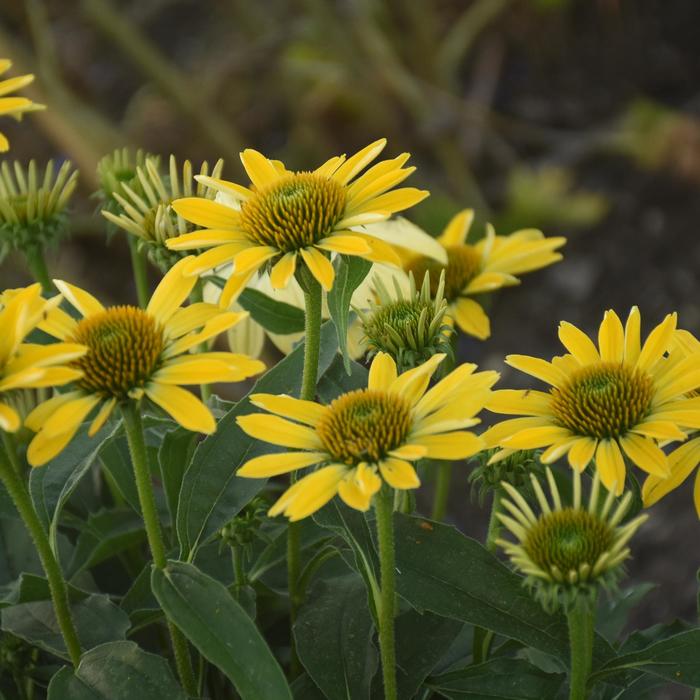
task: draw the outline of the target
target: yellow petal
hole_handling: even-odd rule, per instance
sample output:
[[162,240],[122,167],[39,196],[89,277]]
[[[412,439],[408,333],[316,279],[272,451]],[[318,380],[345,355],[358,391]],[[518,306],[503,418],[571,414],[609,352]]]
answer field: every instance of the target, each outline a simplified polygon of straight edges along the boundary
[[472,299],[460,298],[452,305],[452,310],[457,324],[462,331],[481,340],[487,339],[490,335],[490,321],[480,304]]
[[279,254],[279,250],[271,246],[255,246],[243,250],[236,255],[233,261],[234,266],[233,272],[237,277],[257,270],[268,260]]
[[511,419],[500,422],[488,429],[482,436],[486,442],[488,448],[493,447],[501,444],[503,440],[523,430],[552,425],[548,417],[533,416],[535,417],[527,417]]
[[182,235],[166,240],[167,247],[172,250],[185,250],[205,248],[244,241],[248,241],[244,233],[230,229],[204,229]]
[[82,396],[81,392],[77,391],[73,391],[62,394],[57,394],[51,398],[37,405],[27,416],[25,420],[25,426],[37,433],[41,428],[53,413],[61,406],[66,403]]
[[503,447],[514,449],[523,450],[540,448],[551,444],[557,441],[574,437],[570,430],[558,426],[548,425],[524,430],[500,441]]
[[94,395],[84,395],[63,403],[53,411],[40,428],[40,432],[47,437],[52,437],[65,432],[69,432],[74,433],[92,410],[96,406],[101,402],[101,397]]
[[644,370],[650,369],[672,346],[677,320],[677,314],[673,313],[667,315],[663,322],[653,329],[649,335],[642,348],[637,363],[637,368]]
[[191,257],[183,271],[186,276],[199,276],[206,272],[231,263],[241,252],[251,248],[250,242],[236,242],[223,244],[206,251],[196,256]]
[[360,464],[358,467],[347,473],[345,477],[338,485],[338,494],[345,503],[351,507],[361,511],[367,511],[371,504],[372,497],[378,492],[381,487],[381,480],[377,475],[375,469],[364,464]]
[[256,272],[252,269],[250,272],[239,275],[233,274],[228,278],[219,298],[219,306],[223,309],[228,309],[236,300]]
[[185,276],[185,270],[193,258],[188,256],[175,264],[162,279],[155,290],[146,308],[146,312],[158,320],[161,324],[165,324],[188,297],[197,282],[196,277]]
[[376,197],[374,197],[363,203],[353,210],[353,215],[374,212],[385,214],[391,214],[411,207],[428,197],[430,193],[426,190],[421,190],[411,187],[405,187],[392,190]]
[[700,439],[694,439],[679,447],[668,455],[669,474],[667,478],[651,475],[645,480],[642,490],[642,495],[645,507],[649,507],[682,484],[697,467],[700,462]]
[[421,459],[427,455],[427,447],[419,444],[405,444],[389,452],[391,456],[402,460],[415,461]]
[[431,378],[438,366],[445,359],[445,354],[441,353],[437,353],[424,363],[399,375],[392,383],[388,389],[391,393],[398,394],[412,405],[418,402],[425,392]]
[[327,459],[327,454],[320,452],[289,452],[287,453],[276,453],[260,456],[247,461],[236,473],[237,476],[249,478],[267,478],[287,473],[316,464]]
[[335,275],[334,268],[328,259],[318,249],[311,247],[307,247],[300,250],[302,257],[308,268],[316,280],[320,283],[324,290],[329,291],[332,287]]
[[624,358],[626,362],[633,366],[637,363],[641,349],[640,332],[641,322],[641,318],[639,310],[637,306],[633,306],[629,314],[625,327],[625,343]]
[[413,223],[402,217],[397,218],[367,227],[366,231],[370,236],[380,240],[384,243],[434,259],[443,265],[447,265],[447,254],[443,245],[438,241]]
[[339,484],[346,474],[347,468],[343,465],[330,465],[314,472],[298,481],[285,492],[272,507],[268,513],[273,517],[283,512],[291,521],[299,520],[310,515],[322,507],[337,493]]
[[600,361],[600,355],[593,341],[584,333],[574,325],[563,320],[559,326],[558,336],[561,342],[581,365],[586,365],[595,363]]
[[286,288],[291,278],[294,274],[296,268],[297,256],[296,251],[284,254],[279,261],[273,267],[270,274],[270,281],[273,289],[281,289]]
[[499,272],[484,272],[479,274],[471,280],[463,291],[466,294],[477,294],[496,290],[508,286],[520,285],[520,280],[512,275]]
[[371,248],[365,239],[355,235],[335,234],[331,236],[320,240],[315,247],[328,251],[351,255],[363,255],[371,252]]
[[100,409],[96,417],[92,422],[88,431],[88,436],[92,437],[98,433],[110,416],[117,402],[115,397],[106,401]]
[[20,427],[21,424],[19,415],[16,412],[12,407],[4,403],[0,402],[0,430],[10,433],[16,432]]
[[203,302],[198,302],[181,308],[177,309],[165,325],[165,331],[168,338],[177,339],[205,325],[208,321],[222,313],[217,305]]
[[589,464],[595,453],[598,442],[596,439],[588,437],[579,437],[575,443],[569,451],[568,458],[570,466],[581,473]]
[[412,465],[408,462],[400,459],[389,458],[379,462],[379,469],[384,480],[392,487],[398,489],[411,489],[420,487],[420,481],[416,472]]
[[73,285],[61,280],[54,280],[54,283],[66,300],[80,312],[83,317],[88,316],[102,312],[106,309],[96,298],[87,292]]
[[208,434],[213,433],[216,429],[216,423],[209,409],[196,397],[190,392],[178,386],[167,386],[157,382],[153,382],[145,386],[145,395],[166,412],[178,423],[187,430]]
[[309,428],[273,415],[256,413],[237,417],[237,424],[250,436],[268,443],[299,449],[319,450],[323,447],[315,431]]
[[153,380],[160,383],[170,385],[185,385],[204,384],[220,382],[231,382],[240,381],[248,376],[244,368],[240,368],[219,360],[205,359],[197,355],[193,355],[175,363],[167,363],[153,374]]
[[250,189],[236,183],[225,180],[202,175],[194,175],[196,181],[219,192],[229,195],[239,201],[245,201],[253,194]]
[[687,436],[678,426],[677,424],[671,421],[654,419],[655,420],[646,420],[630,429],[631,432],[660,440],[685,440]]
[[368,383],[368,388],[372,390],[384,391],[388,391],[390,386],[397,379],[397,368],[394,360],[389,354],[382,352],[378,352],[372,361],[369,372]]
[[622,448],[632,462],[636,464],[641,469],[655,476],[664,477],[668,476],[669,472],[668,460],[664,452],[650,439],[632,433],[628,433],[619,440]]
[[469,231],[474,219],[474,210],[470,209],[464,209],[452,218],[438,240],[443,246],[456,246],[463,245],[466,241]]
[[616,313],[612,310],[607,310],[599,329],[599,339],[600,355],[603,361],[621,363],[624,355],[624,331],[620,320]]
[[257,189],[262,189],[280,179],[280,174],[271,161],[259,152],[252,149],[246,149],[239,155],[242,163],[251,181]]
[[186,220],[198,226],[214,229],[236,229],[240,222],[240,213],[234,209],[223,204],[207,199],[199,197],[189,197],[176,200],[171,204],[176,213]]
[[487,409],[493,412],[502,414],[548,416],[552,414],[552,398],[550,394],[544,392],[532,390],[496,390],[491,395],[486,405]]
[[[460,390],[465,383],[471,384],[471,380],[474,376],[474,371],[478,365],[471,363],[464,363],[448,374],[429,390],[425,394],[417,404],[415,410],[416,417],[422,417],[441,407],[445,403],[450,401],[452,395]],[[498,375],[493,372],[493,384],[496,380]]]
[[23,343],[18,349],[14,357],[5,367],[5,373],[15,372],[28,367],[42,367],[69,362],[85,355],[87,351],[87,346],[73,343],[53,343],[46,345]]
[[562,371],[552,364],[542,359],[523,355],[512,354],[506,357],[505,362],[512,367],[537,378],[556,387],[560,387],[566,383],[567,377]]
[[609,491],[614,488],[616,495],[621,495],[624,489],[625,475],[625,466],[623,456],[616,441],[608,439],[604,439],[599,441],[595,457],[597,470],[603,484]]
[[65,448],[73,437],[78,427],[76,425],[73,431],[67,431],[52,436],[48,436],[42,431],[35,436],[29,445],[27,452],[27,460],[32,467],[41,467],[54,458]]
[[251,395],[250,400],[253,405],[279,415],[313,426],[317,425],[321,418],[327,412],[328,408],[315,402],[297,399],[287,395],[282,395],[264,394],[260,393]]
[[370,144],[346,160],[332,175],[332,179],[342,184],[346,184],[365,167],[379,155],[386,145],[386,139],[382,138]]
[[427,457],[437,459],[456,460],[469,458],[486,447],[484,440],[479,436],[467,431],[455,431],[455,432],[438,435],[426,436],[419,439],[419,444],[427,448]]

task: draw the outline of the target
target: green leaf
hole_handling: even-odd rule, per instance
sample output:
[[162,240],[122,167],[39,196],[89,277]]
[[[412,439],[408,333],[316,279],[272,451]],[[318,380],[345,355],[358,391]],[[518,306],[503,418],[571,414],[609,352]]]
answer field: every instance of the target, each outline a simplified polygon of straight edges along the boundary
[[[28,642],[64,659],[69,659],[51,601],[36,601],[17,605],[1,610],[1,626],[4,631],[10,632]],[[124,639],[130,624],[127,614],[112,603],[107,595],[92,595],[70,606],[72,615],[81,646],[85,651],[106,642]]]
[[317,686],[313,682],[308,675],[304,674],[295,679],[291,686],[294,700],[326,700],[325,696]]
[[[397,584],[398,593],[418,610],[429,610],[441,616],[450,617],[483,627],[564,660],[568,659],[568,636],[566,620],[563,615],[547,615],[522,586],[522,579],[507,568],[478,542],[465,536],[451,526],[397,513],[395,517]],[[614,652],[604,640],[598,636],[594,651],[597,662],[608,659]]]
[[[313,518],[316,523],[323,527],[333,531],[345,540],[353,552],[356,568],[363,578],[368,589],[374,591],[374,597],[378,597],[379,567],[378,555],[373,540],[371,531],[365,514],[349,507],[336,498],[314,514]],[[376,613],[372,596],[370,596],[370,603],[372,614]]]
[[656,584],[650,583],[643,583],[621,590],[610,597],[603,598],[599,604],[597,616],[597,629],[608,641],[613,642],[620,636],[627,622],[630,613],[650,592],[656,588]]
[[[6,607],[24,603],[49,600],[51,596],[48,581],[45,577],[36,574],[22,573],[17,580],[0,588],[0,607]],[[67,583],[68,594],[71,601],[79,601],[88,597],[90,593]]]
[[[22,521],[18,519],[2,517],[0,521],[0,585],[11,584],[24,572],[36,574],[43,574],[43,569],[32,540],[26,527]],[[3,486],[0,491],[5,491]]]
[[564,680],[564,674],[547,674],[523,660],[508,658],[499,658],[459,671],[432,678],[428,682],[428,686],[444,697],[457,700],[468,698],[476,700],[550,700],[555,699]]
[[74,549],[72,560],[67,569],[67,577],[71,578],[81,571],[88,569],[144,540],[145,534],[142,518],[129,507],[119,507],[90,514],[86,522],[82,522],[82,528]]
[[368,606],[367,593],[363,580],[354,572],[344,576],[320,580],[314,583],[307,596],[307,601],[300,611],[294,629],[299,657],[309,675],[329,700],[361,700],[369,697],[372,679],[379,665],[377,652],[372,642],[374,627]]
[[257,290],[248,288],[244,290],[238,298],[238,302],[242,308],[249,312],[253,320],[272,333],[284,335],[303,332],[305,328],[305,317],[303,309],[274,299]]
[[184,475],[190,463],[199,439],[197,434],[179,427],[164,435],[158,454],[158,460],[163,487],[172,522],[176,520],[178,499]]
[[349,363],[350,371],[346,373],[343,358],[338,354],[325,373],[320,377],[317,388],[317,394],[324,403],[329,403],[341,394],[359,389],[366,388],[368,383],[368,369],[353,360]]
[[33,469],[30,474],[29,485],[32,500],[42,524],[49,533],[54,551],[56,551],[57,526],[61,510],[77,486],[96,458],[104,442],[113,439],[119,427],[116,423],[103,427],[93,438],[87,435],[89,423],[84,423],[68,446],[56,457],[41,468]]
[[225,587],[190,564],[170,561],[166,570],[154,569],[152,575],[152,590],[166,614],[181,630],[205,658],[222,670],[235,686],[243,700],[291,699],[291,693],[281,668],[255,625],[244,610],[231,596]]
[[[200,442],[182,481],[177,512],[177,532],[181,550],[181,558],[191,560],[197,547],[236,515],[264,486],[266,480],[235,477],[235,472],[243,462],[255,456],[274,452],[280,448],[250,438],[236,423],[237,417],[257,410],[249,401],[250,394],[262,392],[298,395],[301,385],[304,346],[302,344],[258,380],[249,394],[240,401],[219,421],[216,432]],[[338,351],[331,323],[322,326],[319,366],[319,374],[324,374]]]
[[327,302],[330,315],[336,329],[339,347],[344,360],[346,372],[350,374],[350,359],[347,346],[348,322],[352,295],[365,278],[372,266],[371,262],[357,256],[338,255],[334,263],[335,271],[335,278],[332,289],[327,296]]
[[48,700],[153,700],[159,698],[170,700],[188,700],[186,695],[175,679],[166,660],[159,656],[143,651],[133,641],[116,641],[101,645],[83,654],[78,668],[74,671],[66,666],[52,678],[48,688]]
[[402,698],[412,698],[426,678],[447,651],[463,627],[463,623],[452,619],[438,616],[428,612],[421,614],[414,610],[408,610],[396,618],[395,624],[398,696]]
[[655,643],[641,650],[619,656],[609,661],[601,667],[593,674],[593,678],[602,679],[621,671],[634,669],[655,675],[674,682],[695,688],[700,688],[700,629],[693,629],[672,636]]

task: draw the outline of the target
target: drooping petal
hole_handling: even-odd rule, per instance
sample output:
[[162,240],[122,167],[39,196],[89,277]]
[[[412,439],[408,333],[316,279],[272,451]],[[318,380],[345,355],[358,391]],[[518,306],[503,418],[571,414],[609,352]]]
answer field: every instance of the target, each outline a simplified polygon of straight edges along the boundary
[[488,317],[479,303],[472,299],[461,297],[455,302],[452,307],[456,323],[462,331],[481,340],[487,339],[490,335],[490,322]]
[[332,287],[335,276],[335,271],[331,263],[326,256],[317,249],[313,247],[307,247],[300,250],[301,255],[308,268],[314,277],[326,291],[330,291]]
[[10,406],[4,403],[0,402],[0,430],[10,433],[13,433],[19,430],[21,423],[20,418],[16,411]]
[[414,468],[409,462],[400,459],[392,458],[383,460],[379,464],[380,471],[384,480],[391,486],[398,489],[411,489],[420,487],[420,480]]
[[155,381],[145,386],[145,395],[172,417],[178,423],[188,430],[205,434],[212,434],[216,429],[216,423],[213,416],[204,403],[190,392],[178,386],[166,385]]
[[642,495],[645,507],[650,507],[666,495],[681,485],[700,464],[700,439],[694,439],[676,449],[668,456],[669,474],[667,478],[651,475],[645,480],[642,490]]
[[297,252],[290,252],[282,256],[272,269],[270,275],[270,281],[273,289],[282,289],[286,288],[291,278],[294,274],[296,268],[297,256]]
[[632,462],[642,469],[650,474],[661,477],[667,477],[669,473],[668,459],[663,451],[651,440],[636,434],[629,433],[620,439],[620,443],[622,448]]
[[289,488],[272,507],[268,513],[272,517],[283,513],[292,521],[296,521],[308,516],[323,507],[338,491],[338,486],[346,474],[348,468],[343,465],[333,464],[318,470],[301,479]]
[[624,489],[625,475],[625,466],[623,457],[619,447],[616,441],[608,439],[601,439],[598,444],[595,457],[597,469],[603,484],[609,491],[614,488],[616,495],[621,495]]

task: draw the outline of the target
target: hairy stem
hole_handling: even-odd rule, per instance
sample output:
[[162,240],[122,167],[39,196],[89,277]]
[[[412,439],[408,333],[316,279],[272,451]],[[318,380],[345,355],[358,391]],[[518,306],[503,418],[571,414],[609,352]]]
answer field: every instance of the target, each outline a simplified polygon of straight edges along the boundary
[[394,621],[395,615],[395,559],[393,513],[393,494],[391,489],[385,484],[375,498],[376,525],[379,550],[381,581],[380,605],[378,611],[380,653],[381,657],[385,700],[397,700],[396,672],[395,639]]
[[578,600],[567,614],[570,645],[570,700],[587,700],[587,682],[591,670],[594,633],[594,607],[585,601]]
[[[20,516],[28,530],[36,548],[44,571],[47,577],[54,610],[73,667],[78,667],[81,654],[80,644],[72,618],[69,603],[67,588],[62,572],[51,548],[48,537],[37,515],[24,482],[12,465],[9,456],[5,454],[4,450],[0,450],[0,477]],[[8,448],[14,450],[14,446],[10,444]],[[9,443],[3,440],[7,447]]]
[[[122,411],[140,504],[150,550],[155,567],[165,570],[167,563],[166,552],[150,475],[142,421],[138,408],[134,402],[130,401],[122,405]],[[185,690],[191,696],[197,696],[197,688],[186,638],[174,624],[167,622],[169,630],[178,674]]]
[[26,261],[32,275],[36,282],[40,283],[44,292],[48,294],[54,292],[55,288],[47,267],[45,259],[42,250],[37,246],[31,246],[25,252]]
[[138,303],[141,308],[145,308],[148,304],[150,296],[147,274],[147,262],[145,254],[138,249],[138,243],[133,235],[127,234],[127,239],[130,251],[132,270],[137,296]]

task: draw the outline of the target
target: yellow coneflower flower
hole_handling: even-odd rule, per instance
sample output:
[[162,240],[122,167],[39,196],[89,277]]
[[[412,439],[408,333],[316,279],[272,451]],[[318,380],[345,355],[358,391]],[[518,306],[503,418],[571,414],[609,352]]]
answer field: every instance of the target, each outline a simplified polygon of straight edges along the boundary
[[640,312],[633,306],[624,329],[618,315],[612,310],[606,312],[598,333],[598,349],[589,337],[570,323],[562,322],[559,327],[559,338],[570,354],[548,361],[523,355],[509,355],[506,364],[553,385],[549,392],[530,390],[503,390],[495,392],[487,407],[494,412],[527,416],[504,421],[483,434],[489,445],[505,448],[496,457],[510,454],[515,450],[547,447],[540,459],[546,464],[567,455],[572,468],[581,472],[594,458],[603,483],[609,490],[615,483],[619,495],[625,480],[625,454],[632,463],[652,475],[664,478],[669,474],[668,460],[656,440],[686,440],[682,428],[700,428],[700,406],[686,396],[687,392],[700,385],[700,355],[681,358],[664,356],[672,348],[677,314],[670,314],[651,332],[643,345],[640,341]]
[[[12,96],[8,94],[22,88],[33,82],[34,78],[32,74],[22,75],[0,81],[0,116],[11,116],[19,120],[24,113],[45,109],[45,106],[34,102],[28,98]],[[12,67],[12,62],[8,59],[0,59],[0,76]],[[0,132],[0,152],[5,152],[9,150],[9,142],[2,132]]]
[[64,365],[78,361],[88,351],[84,345],[77,343],[58,343],[43,345],[23,342],[45,316],[60,303],[60,295],[48,300],[41,298],[41,285],[35,284],[25,288],[5,291],[0,297],[0,388],[0,431],[15,432],[21,427],[21,419],[12,404],[12,393],[21,389],[61,386],[79,379],[82,375],[81,371]]
[[[467,238],[474,216],[473,210],[466,209],[454,216],[437,240],[446,252],[447,260],[446,266],[425,255],[407,257],[404,263],[405,272],[412,272],[416,280],[422,280],[426,272],[430,272],[433,295],[437,289],[441,271],[445,270],[445,297],[449,305],[448,313],[463,332],[482,340],[490,337],[490,321],[483,308],[472,296],[519,284],[520,280],[516,276],[548,266],[562,259],[562,254],[555,251],[566,243],[565,237],[545,237],[539,230],[531,229],[517,231],[507,236],[497,236],[490,223],[486,228],[486,236],[475,243],[467,243]],[[370,232],[393,228],[397,236],[416,228],[412,223],[401,219],[369,227]]]
[[253,404],[274,414],[257,413],[239,417],[238,422],[244,431],[256,439],[290,448],[296,451],[266,455],[249,460],[237,473],[240,477],[262,478],[284,474],[315,465],[324,465],[291,486],[271,508],[270,515],[284,514],[294,521],[306,517],[319,509],[337,493],[345,503],[358,510],[367,511],[383,480],[396,489],[415,489],[421,484],[411,462],[425,457],[444,460],[457,460],[469,457],[483,448],[483,439],[465,429],[481,422],[475,416],[483,407],[498,376],[496,372],[473,373],[477,365],[463,364],[427,391],[430,379],[445,355],[436,355],[419,367],[398,375],[396,365],[389,355],[379,352],[372,361],[367,388],[343,394],[327,406],[282,395],[257,394],[250,397]]
[[174,266],[162,279],[145,310],[131,306],[105,307],[89,293],[61,280],[54,281],[57,287],[83,317],[78,321],[56,307],[38,327],[57,338],[88,346],[88,353],[70,364],[83,373],[73,391],[58,395],[38,407],[27,418],[25,425],[38,432],[28,450],[28,459],[33,466],[42,465],[61,451],[73,437],[81,422],[98,408],[89,430],[91,436],[100,429],[118,403],[147,397],[186,429],[211,434],[216,426],[212,413],[201,401],[180,385],[239,381],[261,372],[265,365],[246,356],[223,352],[188,353],[194,348],[236,324],[245,314],[226,312],[211,304],[197,303],[181,308],[196,282],[196,278],[183,274],[183,268],[191,261],[185,258]]
[[560,493],[551,471],[547,468],[546,475],[550,493],[549,501],[535,475],[530,475],[531,484],[541,510],[538,516],[517,489],[507,482],[501,482],[507,496],[500,501],[505,511],[497,514],[502,524],[517,538],[517,542],[501,539],[495,541],[509,556],[514,566],[526,576],[525,583],[534,589],[537,597],[548,611],[555,609],[562,603],[567,609],[581,596],[595,601],[599,586],[609,588],[615,585],[624,562],[631,555],[627,543],[648,516],[641,515],[622,525],[633,495],[629,492],[612,509],[616,499],[610,490],[604,500],[600,498],[600,478],[597,473],[594,477],[587,505],[582,504],[581,473],[575,470],[573,478],[573,497],[571,506],[563,506]]
[[[172,202],[181,197],[193,197],[213,199],[216,192],[203,184],[195,182],[192,164],[188,159],[179,168],[175,156],[170,155],[167,177],[159,171],[159,158],[147,155],[141,165],[136,165],[132,182],[122,181],[119,188],[114,190],[111,195],[118,207],[113,204],[101,212],[104,217],[133,236],[146,248],[154,263],[164,270],[168,269],[184,255],[170,250],[165,246],[168,240],[193,231],[195,227],[187,222],[172,209]],[[218,160],[211,172],[212,178],[219,178],[223,167],[223,160]],[[205,177],[211,175],[206,161],[199,168],[199,175]]]
[[[694,506],[700,519],[700,469],[696,468],[700,465],[700,437],[694,437],[670,453],[668,457],[670,475],[664,479],[651,475],[645,481],[642,488],[642,496],[645,507],[650,507],[679,486],[697,469],[693,491]],[[677,362],[681,357],[700,356],[700,341],[688,331],[678,330],[674,338],[674,348]],[[700,382],[689,393],[689,404],[700,409]],[[699,424],[694,426],[696,428],[700,428]]]
[[[411,247],[416,242],[409,240],[397,241],[382,234],[369,235],[360,230],[363,225],[387,219],[394,213],[412,206],[428,196],[428,192],[414,188],[392,189],[415,171],[413,167],[403,168],[410,154],[379,162],[355,179],[362,170],[378,156],[386,144],[386,139],[380,139],[346,160],[345,156],[334,156],[312,172],[295,172],[251,149],[243,151],[241,159],[252,184],[248,187],[218,179],[199,177],[199,181],[228,195],[235,202],[235,207],[198,198],[184,198],[173,203],[174,209],[185,219],[205,229],[170,240],[166,244],[173,250],[211,248],[196,258],[187,271],[191,274],[200,274],[232,262],[234,269],[222,293],[221,304],[226,307],[259,268],[271,265],[270,277],[273,289],[285,288],[294,274],[299,256],[324,289],[331,290],[335,271],[328,257],[330,252],[359,256],[373,261],[401,263],[390,243]],[[420,245],[430,245],[430,237],[422,237]]]

